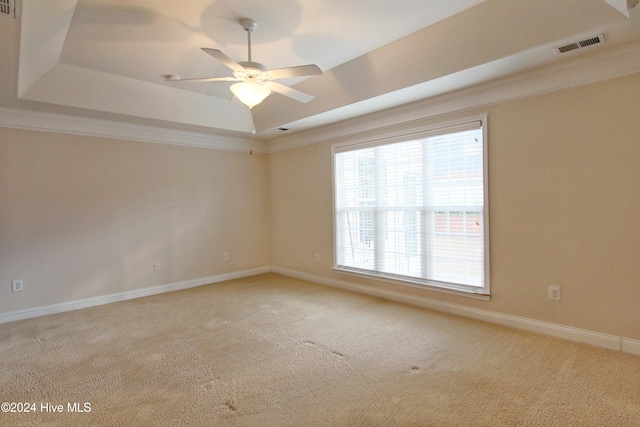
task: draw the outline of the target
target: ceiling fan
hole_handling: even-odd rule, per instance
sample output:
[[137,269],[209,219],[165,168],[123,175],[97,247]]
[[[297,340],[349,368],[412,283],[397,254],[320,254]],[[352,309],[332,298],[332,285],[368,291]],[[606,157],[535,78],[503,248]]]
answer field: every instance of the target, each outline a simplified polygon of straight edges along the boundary
[[216,59],[233,71],[233,77],[184,78],[174,75],[166,75],[164,80],[173,82],[180,81],[205,82],[214,82],[218,81],[239,82],[231,85],[230,90],[237,98],[251,109],[270,95],[271,91],[276,92],[301,102],[308,102],[312,100],[312,96],[275,81],[285,78],[321,75],[322,71],[318,66],[313,64],[269,70],[263,65],[252,61],[251,40],[251,34],[257,26],[256,22],[251,19],[242,19],[240,23],[248,35],[248,60],[243,62],[236,62],[217,49],[202,48],[202,50]]

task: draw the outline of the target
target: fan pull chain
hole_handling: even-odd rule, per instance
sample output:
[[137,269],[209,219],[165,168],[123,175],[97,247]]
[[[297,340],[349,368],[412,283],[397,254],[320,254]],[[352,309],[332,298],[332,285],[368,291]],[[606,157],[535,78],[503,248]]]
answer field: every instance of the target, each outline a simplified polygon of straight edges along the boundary
[[249,110],[251,122],[251,134],[255,134],[256,132],[256,130],[254,121],[252,111],[251,107]]

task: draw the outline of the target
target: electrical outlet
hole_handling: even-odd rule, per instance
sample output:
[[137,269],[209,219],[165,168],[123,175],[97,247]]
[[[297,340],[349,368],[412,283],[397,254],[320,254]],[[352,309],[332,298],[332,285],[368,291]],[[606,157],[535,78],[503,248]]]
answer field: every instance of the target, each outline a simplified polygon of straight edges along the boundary
[[226,262],[230,260],[230,253],[228,252],[224,252],[222,258],[224,262]]
[[314,256],[314,262],[316,263],[320,262],[320,255],[319,253],[315,253]]
[[560,286],[553,285],[549,285],[547,291],[547,296],[549,301],[557,301],[555,302],[561,301],[561,290]]
[[161,264],[159,262],[155,262],[157,263],[154,263],[154,271],[157,271],[161,269]]
[[23,284],[23,280],[21,279],[17,280],[12,280],[11,285],[12,283],[12,292],[19,292],[24,290]]

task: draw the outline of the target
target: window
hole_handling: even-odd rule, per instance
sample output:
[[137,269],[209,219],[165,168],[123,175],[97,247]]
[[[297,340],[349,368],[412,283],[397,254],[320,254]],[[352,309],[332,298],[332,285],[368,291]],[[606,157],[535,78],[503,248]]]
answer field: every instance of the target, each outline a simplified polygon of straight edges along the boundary
[[14,1],[10,0],[0,0],[0,15],[9,16],[15,18],[15,6]]
[[484,119],[423,132],[411,136],[390,140],[334,145],[335,268],[340,271],[369,275],[423,285],[481,294],[488,294],[488,226],[486,180],[486,148]]

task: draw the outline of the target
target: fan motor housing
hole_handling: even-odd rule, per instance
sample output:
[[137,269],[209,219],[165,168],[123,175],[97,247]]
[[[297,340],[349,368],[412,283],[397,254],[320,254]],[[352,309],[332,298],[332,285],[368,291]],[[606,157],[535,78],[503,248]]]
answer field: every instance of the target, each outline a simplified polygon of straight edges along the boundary
[[255,62],[249,61],[245,61],[243,62],[239,62],[239,64],[248,70],[253,70],[263,72],[267,71],[267,67],[262,64]]
[[268,79],[267,68],[262,64],[256,62],[248,61],[239,62],[240,65],[245,68],[245,72],[234,72],[234,77],[241,79],[250,79],[263,80]]

